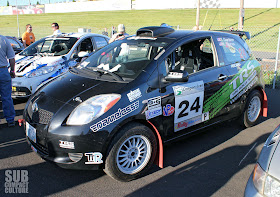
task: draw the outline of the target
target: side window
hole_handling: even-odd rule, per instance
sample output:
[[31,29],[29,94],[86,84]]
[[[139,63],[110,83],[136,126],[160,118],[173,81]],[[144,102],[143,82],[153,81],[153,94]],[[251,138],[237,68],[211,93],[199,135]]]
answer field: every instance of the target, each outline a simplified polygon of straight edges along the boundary
[[167,72],[176,72],[187,71],[189,74],[201,71],[201,70],[209,68],[214,66],[215,64],[213,52],[213,48],[212,41],[210,37],[206,37],[208,38],[203,38],[186,43],[178,47],[170,54],[166,57],[164,61],[164,65],[166,66]]
[[88,39],[83,40],[80,45],[80,49],[79,52],[83,51],[86,52],[90,53],[93,52],[93,47],[92,42],[90,38],[86,38]]
[[[226,66],[227,65],[243,61],[249,58],[249,56],[245,48],[238,42],[233,38],[227,37],[218,37],[217,40],[220,47],[222,51],[224,58]],[[248,46],[246,45],[245,45],[243,46]]]
[[86,52],[90,53],[93,52],[93,47],[92,42],[90,38],[88,38],[84,40],[74,49],[72,56],[71,54],[71,58],[73,58],[73,57],[78,55],[78,53],[82,51],[82,52]]
[[94,37],[95,42],[97,49],[97,50],[107,45],[108,43],[105,38],[101,37]]

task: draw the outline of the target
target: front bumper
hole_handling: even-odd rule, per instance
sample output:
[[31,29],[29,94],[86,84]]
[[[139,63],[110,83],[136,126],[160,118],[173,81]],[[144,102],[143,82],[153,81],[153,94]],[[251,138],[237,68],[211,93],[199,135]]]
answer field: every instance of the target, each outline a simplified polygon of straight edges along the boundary
[[98,164],[91,165],[85,164],[88,162],[88,158],[85,153],[73,153],[65,151],[61,152],[53,152],[49,150],[49,148],[42,145],[38,143],[34,143],[29,137],[26,137],[28,143],[31,147],[31,149],[35,152],[42,158],[47,161],[51,162],[62,168],[68,169],[79,170],[97,170],[102,169],[103,160],[101,164]]
[[41,79],[37,78],[38,79],[25,78],[27,77],[19,76],[21,77],[17,77],[13,79],[12,80],[12,98],[29,98],[33,92],[35,92],[36,87],[40,84]]
[[12,86],[12,96],[11,94],[12,98],[22,99],[20,98],[29,98],[31,95],[31,91],[26,87],[20,87]]

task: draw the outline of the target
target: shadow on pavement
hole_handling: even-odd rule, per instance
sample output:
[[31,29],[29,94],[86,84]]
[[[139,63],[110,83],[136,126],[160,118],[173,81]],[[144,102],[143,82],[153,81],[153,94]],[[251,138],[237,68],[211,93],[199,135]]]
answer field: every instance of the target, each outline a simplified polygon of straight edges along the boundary
[[[14,196],[44,196],[54,194],[62,191],[67,190],[84,183],[89,182],[98,178],[104,175],[104,171],[92,171],[70,170],[62,169],[48,162],[38,164],[20,167],[20,168],[10,168],[0,170],[0,177],[6,177],[5,176],[5,170],[28,170],[28,178],[29,182],[28,186],[29,194],[18,194]],[[0,197],[5,195],[4,187],[0,186]],[[13,196],[12,194],[5,194],[8,196]],[[5,180],[4,178],[2,184]],[[81,192],[81,196],[83,195]]]
[[[248,165],[256,162],[257,158],[257,153],[253,151],[240,165],[240,157],[243,157],[244,152],[247,152],[253,146],[257,146],[265,141],[269,134],[266,134],[259,137],[257,140],[250,144],[245,146],[232,146],[215,153],[191,163],[187,164],[180,168],[170,173],[156,181],[126,196],[194,196],[207,197],[212,195],[221,188],[238,172]],[[176,158],[183,158],[179,161],[175,162],[176,165],[181,164],[182,161],[187,161],[191,158],[182,152],[178,152],[173,150],[173,154],[169,152],[167,157],[172,157],[172,155],[176,154]],[[176,146],[176,150],[181,149],[188,150],[188,143],[185,143],[185,145],[181,144]],[[213,179],[209,182],[209,177]]]

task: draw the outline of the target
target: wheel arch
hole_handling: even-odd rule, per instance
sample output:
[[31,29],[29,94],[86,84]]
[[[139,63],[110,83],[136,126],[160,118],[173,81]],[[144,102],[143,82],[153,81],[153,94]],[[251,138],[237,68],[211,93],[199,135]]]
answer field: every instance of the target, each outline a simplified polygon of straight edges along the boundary
[[104,160],[107,157],[110,150],[112,148],[111,145],[115,137],[120,129],[133,123],[139,123],[144,125],[151,129],[155,136],[157,140],[158,144],[156,155],[156,158],[154,162],[157,165],[161,168],[163,168],[163,144],[161,136],[158,130],[150,121],[143,119],[128,119],[130,120],[126,120],[116,126],[114,130],[109,134],[109,138],[107,141],[103,151],[101,151],[105,153],[105,157]]

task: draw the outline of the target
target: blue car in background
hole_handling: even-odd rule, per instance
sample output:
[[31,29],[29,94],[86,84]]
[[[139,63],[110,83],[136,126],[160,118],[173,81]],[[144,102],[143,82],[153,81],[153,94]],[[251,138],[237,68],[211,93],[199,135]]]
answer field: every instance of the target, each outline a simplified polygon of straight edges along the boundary
[[23,50],[24,50],[24,47],[20,40],[19,40],[15,37],[10,36],[6,36],[6,37],[9,41],[12,46],[15,53],[16,54],[17,54]]
[[36,91],[37,87],[44,82],[58,75],[67,71],[71,67],[75,65],[83,59],[89,56],[94,52],[108,44],[109,37],[102,35],[90,33],[69,33],[65,34],[55,35],[48,36],[37,41],[15,56],[16,61],[15,70],[16,77],[12,81],[12,98],[27,98]]

